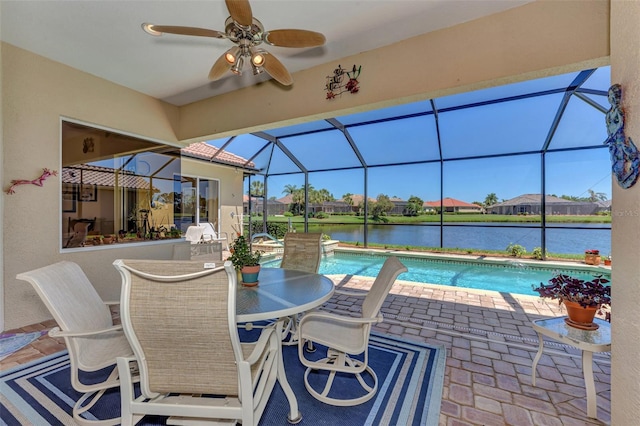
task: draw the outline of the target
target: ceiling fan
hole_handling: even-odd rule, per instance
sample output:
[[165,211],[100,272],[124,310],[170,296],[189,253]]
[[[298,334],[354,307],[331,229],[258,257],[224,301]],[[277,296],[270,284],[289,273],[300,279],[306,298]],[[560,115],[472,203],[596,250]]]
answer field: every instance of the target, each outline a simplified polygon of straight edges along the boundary
[[251,7],[248,0],[224,0],[231,16],[225,20],[225,32],[202,28],[179,26],[168,26],[143,23],[142,27],[145,32],[154,36],[160,36],[164,33],[173,34],[228,39],[236,44],[223,54],[213,65],[209,73],[209,80],[219,80],[229,69],[233,74],[241,75],[245,60],[249,61],[253,70],[253,74],[257,75],[265,71],[277,81],[283,85],[288,86],[293,83],[292,76],[285,67],[275,56],[259,46],[264,43],[274,46],[300,48],[320,46],[326,42],[323,34],[307,30],[293,29],[282,29],[270,31],[265,31],[261,22],[253,17]]

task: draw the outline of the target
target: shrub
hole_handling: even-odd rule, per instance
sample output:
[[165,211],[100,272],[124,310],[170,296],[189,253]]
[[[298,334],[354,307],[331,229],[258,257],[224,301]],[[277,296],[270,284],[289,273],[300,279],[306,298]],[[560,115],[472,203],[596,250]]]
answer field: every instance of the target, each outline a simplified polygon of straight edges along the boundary
[[[541,247],[535,247],[532,252],[532,253],[533,258],[540,260],[544,259],[543,258],[542,249]],[[548,257],[548,251],[545,250],[545,256],[543,257]]]
[[284,212],[283,216],[288,217],[292,217],[294,216],[292,212],[288,211]]
[[321,238],[322,238],[323,241],[327,241],[331,240],[331,236],[327,234],[325,234],[323,233]]
[[[272,236],[279,239],[283,238],[286,233],[288,229],[288,224],[280,222],[267,222],[266,232]],[[262,233],[263,225],[263,221],[252,221],[252,227],[253,233]]]
[[325,219],[329,217],[329,215],[325,212],[320,211],[322,212],[316,212],[315,217],[317,219]]
[[526,250],[523,246],[516,244],[510,243],[506,249],[506,250],[508,254],[514,257],[522,257],[525,253],[526,255]]

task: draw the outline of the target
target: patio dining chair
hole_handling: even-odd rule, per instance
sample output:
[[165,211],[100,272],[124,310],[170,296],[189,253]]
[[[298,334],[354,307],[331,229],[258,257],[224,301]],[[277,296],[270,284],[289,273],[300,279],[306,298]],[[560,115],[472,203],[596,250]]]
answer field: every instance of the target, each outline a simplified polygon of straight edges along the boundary
[[284,249],[283,256],[280,267],[286,269],[290,269],[313,273],[317,273],[319,269],[322,257],[321,242],[322,244],[322,233],[305,233],[287,232],[284,238]]
[[[64,338],[70,361],[71,384],[76,391],[83,393],[73,408],[73,418],[77,423],[86,424],[114,425],[120,423],[120,418],[106,419],[98,421],[88,419],[84,414],[94,406],[106,390],[119,386],[118,371],[116,367],[116,358],[131,356],[133,352],[124,333],[121,325],[114,325],[109,307],[102,300],[80,267],[75,262],[64,261],[19,274],[15,278],[30,282],[59,326],[49,330],[49,336]],[[95,372],[111,366],[111,372],[104,381],[96,383],[83,383],[80,376],[84,372]],[[137,380],[133,375],[131,380]]]
[[[236,273],[230,261],[223,267],[207,269],[200,261],[116,260],[114,264],[122,276],[122,323],[135,355],[117,358],[122,380],[121,391],[122,425],[131,425],[136,418],[143,415],[171,416],[166,424],[211,424],[211,419],[226,419],[248,426],[257,425],[275,384],[280,346],[276,331],[273,327],[263,329],[257,341],[249,343],[240,343],[236,320]],[[140,395],[136,397],[128,366],[137,361],[140,372]]]
[[[312,273],[318,273],[322,257],[322,233],[305,233],[287,232],[284,238],[284,248],[283,255],[280,267],[284,269],[289,269]],[[282,335],[285,336],[284,345],[296,345],[298,341],[298,335],[297,331],[298,323],[298,316],[292,316],[286,321]],[[311,350],[313,344],[309,343],[309,349]]]
[[222,242],[227,240],[225,239],[213,238],[215,232],[211,224],[203,224],[197,225],[192,225],[187,228],[185,235],[185,240],[191,243],[191,258],[200,260],[209,257],[213,260],[222,260]]
[[[360,317],[343,316],[321,311],[315,311],[305,314],[299,322],[299,331],[298,353],[300,361],[307,368],[304,374],[305,387],[313,397],[327,404],[339,406],[351,406],[361,404],[371,399],[377,392],[378,380],[374,371],[368,364],[368,343],[372,325],[383,321],[383,317],[378,313],[398,275],[409,270],[395,257],[389,257],[384,263],[371,288],[364,298]],[[353,375],[353,382],[357,381],[365,393],[351,397],[341,397],[340,391],[332,393],[332,389],[341,385],[334,386],[337,373]],[[319,359],[308,357],[305,353],[305,343],[310,341],[326,347],[326,357]],[[325,383],[321,390],[316,390],[317,386],[316,380]],[[317,371],[313,376],[315,389],[309,378],[311,371]],[[368,382],[362,375],[367,372]]]
[[203,238],[204,228],[196,225],[192,225],[187,228],[185,235],[185,240],[190,242],[192,244],[198,244],[202,242]]
[[229,238],[227,232],[217,232],[215,227],[213,223],[207,222],[201,222],[199,226],[203,227],[203,235],[202,237],[205,243],[213,242],[217,242],[224,245],[227,250],[229,249]]

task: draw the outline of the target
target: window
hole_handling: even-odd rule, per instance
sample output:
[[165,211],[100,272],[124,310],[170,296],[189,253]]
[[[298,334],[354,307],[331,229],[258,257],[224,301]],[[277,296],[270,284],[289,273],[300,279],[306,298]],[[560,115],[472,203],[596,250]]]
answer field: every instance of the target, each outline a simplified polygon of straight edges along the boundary
[[68,121],[62,121],[61,130],[62,152],[61,223],[61,248],[69,248],[180,237],[177,212],[182,198],[180,194],[181,167],[180,150],[174,147],[158,144],[108,130],[95,128]]
[[189,177],[183,176],[180,181],[180,185],[177,191],[182,196],[176,212],[176,224],[181,231],[185,232],[188,226],[207,222],[211,223],[216,231],[219,232],[219,213],[220,209],[219,182],[214,180],[196,177]]

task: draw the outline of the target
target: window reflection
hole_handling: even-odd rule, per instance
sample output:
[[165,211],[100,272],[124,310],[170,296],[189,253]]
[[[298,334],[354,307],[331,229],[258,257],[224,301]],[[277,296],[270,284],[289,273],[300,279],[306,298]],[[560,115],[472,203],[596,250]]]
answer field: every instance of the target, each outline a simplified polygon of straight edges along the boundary
[[180,198],[175,191],[175,181],[180,179],[180,151],[176,148],[158,144],[106,130],[98,129],[71,122],[62,121],[62,181],[61,206],[62,248],[68,248],[159,239],[180,236],[176,221],[175,199]]

